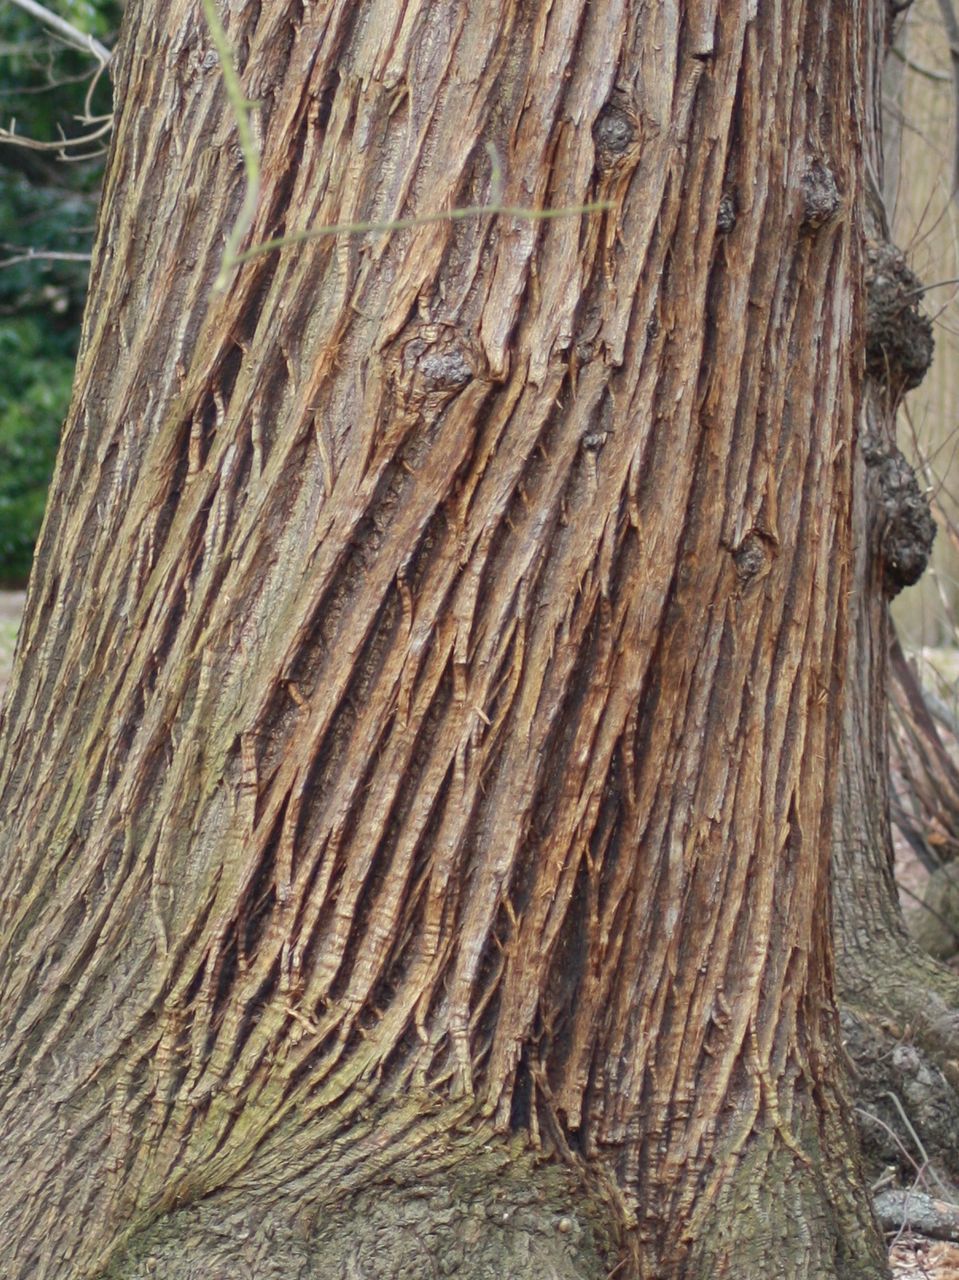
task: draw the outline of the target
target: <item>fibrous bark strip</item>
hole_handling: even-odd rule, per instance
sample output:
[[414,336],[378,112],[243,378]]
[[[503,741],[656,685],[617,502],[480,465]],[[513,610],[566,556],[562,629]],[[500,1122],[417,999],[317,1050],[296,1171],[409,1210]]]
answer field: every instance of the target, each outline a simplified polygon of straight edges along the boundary
[[[224,294],[210,292],[244,180],[218,73],[194,4],[130,5],[116,80],[119,109],[77,379],[0,739],[0,1016],[10,1029],[0,1057],[0,1184],[10,1279],[92,1275],[128,1231],[180,1206],[238,1196],[310,1232],[379,1180],[442,1172],[512,1140],[566,1161],[605,1204],[631,1275],[758,1275],[874,1275],[878,1255],[837,1091],[825,882],[848,558],[860,204],[855,132],[867,4],[770,5],[421,2],[231,5],[228,26],[262,141],[262,197],[252,241],[322,225],[414,215],[490,198],[489,142],[502,161],[505,204],[560,207],[610,199],[604,217],[492,218],[301,243],[243,265]],[[811,226],[807,174],[827,160],[841,203]]]

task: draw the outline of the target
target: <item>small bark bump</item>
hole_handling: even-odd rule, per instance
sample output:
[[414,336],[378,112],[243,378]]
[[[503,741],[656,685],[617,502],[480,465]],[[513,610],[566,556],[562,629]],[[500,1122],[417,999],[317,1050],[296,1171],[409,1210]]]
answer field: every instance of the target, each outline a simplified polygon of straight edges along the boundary
[[768,567],[771,551],[767,538],[758,530],[751,530],[732,552],[737,574],[741,582],[745,583],[757,577]]
[[466,385],[473,378],[473,371],[465,352],[460,347],[443,351],[428,351],[420,362],[420,371],[425,386],[430,390],[456,390]]
[[837,215],[842,203],[840,193],[832,172],[823,162],[817,159],[810,164],[803,175],[801,182],[802,196],[802,226],[804,230],[812,231],[818,230],[829,222]]
[[405,333],[394,356],[394,386],[408,405],[419,406],[428,401],[434,409],[463,389],[476,375],[478,362],[469,340],[456,327],[440,324],[429,324],[415,327]]
[[638,149],[639,137],[638,120],[634,113],[621,103],[609,103],[600,113],[593,127],[593,135],[600,169],[612,169],[626,160]]
[[723,234],[727,234],[734,228],[737,217],[735,198],[731,193],[724,193],[720,200],[717,215],[717,231]]

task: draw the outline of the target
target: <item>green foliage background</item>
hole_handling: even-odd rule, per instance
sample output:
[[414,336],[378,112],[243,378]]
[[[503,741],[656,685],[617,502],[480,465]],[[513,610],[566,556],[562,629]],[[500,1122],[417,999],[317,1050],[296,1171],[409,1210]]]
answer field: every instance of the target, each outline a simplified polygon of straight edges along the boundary
[[[56,155],[0,142],[0,360],[0,586],[18,586],[26,580],[41,519],[61,427],[68,405],[88,271],[86,263],[46,260],[6,263],[27,250],[88,253],[92,241],[103,156],[96,156],[77,162],[65,162]],[[0,121],[7,129],[14,119],[18,135],[40,141],[77,136],[89,130],[78,121],[96,64],[93,58],[67,46],[9,0],[0,0]],[[111,48],[122,12],[121,0],[46,0],[47,7]],[[94,114],[103,115],[111,109],[109,78],[102,75],[91,104]]]

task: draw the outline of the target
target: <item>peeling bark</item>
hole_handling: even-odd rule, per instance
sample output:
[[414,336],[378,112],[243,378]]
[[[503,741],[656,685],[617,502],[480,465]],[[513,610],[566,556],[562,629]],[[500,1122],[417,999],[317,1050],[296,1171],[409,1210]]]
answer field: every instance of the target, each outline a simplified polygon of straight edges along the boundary
[[[503,163],[506,203],[563,207],[608,198],[609,214],[541,222],[490,218],[301,243],[243,265],[224,294],[210,294],[243,179],[217,67],[192,3],[130,4],[117,67],[117,117],[78,373],[0,734],[0,1219],[8,1280],[208,1275],[404,1276],[425,1257],[473,1277],[876,1277],[883,1264],[842,1096],[831,982],[827,879],[849,575],[852,450],[862,341],[860,120],[872,7],[863,3],[651,6],[585,3],[272,3],[231,7],[228,27],[263,145],[262,193],[252,241],[324,224],[407,216],[490,199],[489,142]],[[817,164],[835,175],[837,198],[809,194]]]

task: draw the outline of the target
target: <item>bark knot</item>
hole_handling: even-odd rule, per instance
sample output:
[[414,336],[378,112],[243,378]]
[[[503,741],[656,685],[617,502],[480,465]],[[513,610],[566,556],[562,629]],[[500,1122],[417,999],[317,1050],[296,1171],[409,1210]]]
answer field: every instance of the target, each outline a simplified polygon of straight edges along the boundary
[[598,167],[602,170],[609,170],[625,164],[638,151],[640,139],[639,118],[624,102],[612,101],[602,109],[593,126],[593,137],[596,149]]
[[457,328],[443,324],[420,325],[405,332],[392,356],[394,391],[406,408],[427,409],[434,414],[475,378],[477,370],[477,358],[467,337]]
[[717,213],[717,231],[724,234],[729,232],[734,228],[737,217],[735,198],[731,193],[724,193],[720,200]]
[[874,443],[863,442],[863,454],[876,488],[883,521],[880,537],[880,552],[883,569],[883,584],[886,595],[891,598],[904,588],[918,581],[928,564],[937,528],[927,499],[920,488],[913,469],[897,449],[887,452]]
[[772,558],[773,548],[770,538],[760,530],[752,529],[747,533],[738,546],[732,549],[732,555],[740,582],[745,583],[760,575],[767,569]]
[[801,182],[802,196],[802,226],[804,230],[813,231],[817,230],[833,219],[839,211],[841,204],[841,196],[832,172],[823,162],[817,159],[810,164],[803,175]]
[[931,320],[920,310],[921,287],[918,278],[907,266],[900,250],[888,242],[872,242],[867,247],[866,367],[868,374],[887,387],[895,400],[920,384],[931,363],[934,346]]

